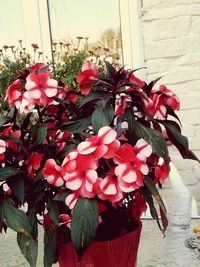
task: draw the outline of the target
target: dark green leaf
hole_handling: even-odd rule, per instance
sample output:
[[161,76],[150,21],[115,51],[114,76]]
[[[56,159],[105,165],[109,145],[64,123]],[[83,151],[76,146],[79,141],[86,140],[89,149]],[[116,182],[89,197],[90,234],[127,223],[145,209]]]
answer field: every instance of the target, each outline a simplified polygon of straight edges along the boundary
[[10,120],[12,119],[9,117],[0,117],[0,128],[2,126]]
[[65,201],[66,197],[69,195],[69,191],[62,191],[55,195],[54,199],[53,197],[53,200],[58,201],[66,202]]
[[44,267],[51,267],[54,262],[55,264],[57,255],[56,253],[57,251],[57,236],[55,231],[55,233],[51,233],[47,230],[49,229],[45,229],[44,236]]
[[161,197],[160,196],[160,195],[153,181],[147,176],[145,176],[143,180],[145,185],[146,185],[150,192],[153,196],[156,201],[159,205],[159,206],[162,211],[162,215],[166,217],[167,212]]
[[93,199],[79,198],[77,202],[73,211],[71,226],[71,235],[74,246],[78,255],[79,259],[80,260],[84,252],[94,239],[95,237],[96,229],[98,225],[98,207],[96,199]]
[[37,258],[38,254],[38,241],[31,237],[32,236],[27,236],[21,233],[18,233],[17,235],[17,239],[18,245],[21,251],[21,252],[24,256],[30,265],[32,267],[36,267]]
[[50,65],[47,65],[37,70],[38,75],[39,74],[47,71],[49,66]]
[[169,137],[169,138],[175,146],[176,146],[183,158],[186,158],[196,160],[200,162],[200,161],[194,153],[189,149],[189,145],[187,137],[183,136],[178,128],[170,122],[164,122],[163,124],[166,128],[167,133]]
[[166,142],[164,138],[161,133],[153,129],[149,128],[148,128],[142,124],[136,121],[135,122],[134,113],[132,112],[127,112],[126,115],[128,123],[128,125],[130,133],[130,142],[132,138],[133,140],[133,145],[138,138],[143,138],[148,143],[152,146],[153,153],[163,158],[166,164],[168,164],[169,160],[168,150],[167,147]]
[[22,204],[24,201],[24,180],[22,176],[21,178],[18,174],[17,176],[13,177],[7,179],[7,182],[9,186],[14,194]]
[[16,108],[14,107],[12,107],[9,111],[7,115],[7,117],[12,118],[13,118],[14,115],[16,111]]
[[56,225],[60,224],[59,223],[59,214],[57,205],[56,201],[54,201],[49,199],[48,203],[47,204],[48,216],[53,220]]
[[36,133],[35,138],[35,142],[33,142],[37,145],[42,143],[46,137],[47,135],[47,130],[45,126],[46,125],[42,125],[38,127]]
[[26,214],[27,214],[27,216],[32,228],[32,235],[36,240],[38,237],[38,228],[37,219],[36,210],[33,208],[29,208],[29,209]]
[[8,227],[17,232],[22,233],[28,236],[31,235],[32,230],[26,214],[25,213],[25,212],[19,209],[14,206],[14,202],[10,199],[6,197],[4,197],[2,201],[0,203],[0,212],[1,216],[5,221],[5,223]]
[[154,204],[152,196],[151,195],[147,198],[147,202],[149,206],[151,215],[153,219],[157,221],[158,226],[162,233],[164,234],[164,231],[161,226],[160,223],[157,211]]
[[110,93],[103,91],[94,91],[96,92],[92,92],[88,95],[87,95],[81,104],[80,108],[81,107],[85,105],[85,104],[94,100],[97,100],[104,99],[106,95],[108,98],[110,95]]
[[60,153],[60,158],[66,157],[65,156],[76,148],[76,145],[74,144],[69,144],[71,145],[66,145],[62,150]]
[[95,132],[97,133],[100,128],[104,126],[110,125],[114,117],[114,110],[112,106],[106,105],[104,109],[104,107],[99,107],[93,112],[92,117],[92,125]]
[[74,121],[70,121],[63,123],[60,127],[61,130],[73,133],[80,133],[84,130],[90,125],[91,121],[91,116],[88,117],[83,119],[82,119]]
[[13,176],[20,173],[20,171],[12,167],[1,167],[0,170],[0,181],[4,181],[9,177]]

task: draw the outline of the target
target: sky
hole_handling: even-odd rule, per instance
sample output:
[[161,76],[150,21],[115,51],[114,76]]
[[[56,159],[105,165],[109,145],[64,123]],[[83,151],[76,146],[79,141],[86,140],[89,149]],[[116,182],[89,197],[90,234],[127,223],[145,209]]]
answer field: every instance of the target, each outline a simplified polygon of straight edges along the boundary
[[[64,39],[69,40],[69,38],[73,38],[78,35],[89,36],[92,42],[99,39],[106,29],[111,28],[118,31],[120,27],[119,12],[118,0],[49,0],[50,8],[51,22],[53,37],[53,39]],[[28,13],[24,17],[22,5],[23,1],[37,1],[35,0],[0,0],[0,46],[5,44],[10,45],[15,45],[19,39],[26,39],[24,25],[26,22],[26,18],[30,20],[33,27],[31,31],[32,35],[32,40],[37,40],[39,35],[37,26],[38,22],[37,20],[36,22],[31,9],[27,11]]]

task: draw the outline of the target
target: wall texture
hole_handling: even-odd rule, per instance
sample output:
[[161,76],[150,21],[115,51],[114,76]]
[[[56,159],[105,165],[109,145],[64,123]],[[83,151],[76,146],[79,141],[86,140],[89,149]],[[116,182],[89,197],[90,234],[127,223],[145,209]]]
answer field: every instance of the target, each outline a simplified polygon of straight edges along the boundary
[[[141,0],[142,6],[141,14],[142,20],[142,30],[144,41],[145,59],[145,63],[148,73],[148,81],[158,77],[163,76],[159,83],[167,84],[168,88],[176,92],[180,99],[181,103],[181,109],[178,114],[182,122],[183,128],[182,133],[188,137],[190,146],[194,153],[200,158],[200,0]],[[183,180],[199,203],[199,212],[200,210],[200,164],[191,160],[183,160],[176,149],[172,147],[172,159],[175,165],[178,169]]]

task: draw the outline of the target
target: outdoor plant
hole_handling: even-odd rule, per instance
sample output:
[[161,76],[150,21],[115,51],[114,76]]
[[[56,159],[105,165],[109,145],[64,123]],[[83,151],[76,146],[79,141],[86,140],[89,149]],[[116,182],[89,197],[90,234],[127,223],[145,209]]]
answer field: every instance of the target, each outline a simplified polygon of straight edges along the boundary
[[[42,224],[44,229],[44,266],[50,266],[57,261],[57,242],[60,237],[66,242],[72,241],[80,259],[93,240],[111,240],[133,230],[138,226],[142,214],[149,205],[152,216],[164,233],[167,226],[166,211],[157,188],[168,178],[170,158],[168,153],[167,144],[169,140],[176,146],[183,158],[198,160],[194,154],[189,150],[187,138],[181,134],[180,122],[175,112],[179,109],[179,100],[175,93],[163,85],[155,87],[157,80],[147,84],[136,77],[134,70],[127,70],[123,67],[116,68],[105,60],[105,70],[100,72],[98,68],[94,63],[86,61],[75,79],[78,86],[71,88],[59,80],[55,79],[49,68],[42,63],[38,63],[28,67],[11,83],[6,92],[6,100],[10,108],[6,116],[0,118],[0,158],[1,162],[0,175],[0,232],[6,231],[7,227],[17,232],[17,241],[21,251],[31,266],[36,266],[38,243],[38,224]],[[155,202],[159,204],[162,225],[158,218],[158,212],[155,207]]]

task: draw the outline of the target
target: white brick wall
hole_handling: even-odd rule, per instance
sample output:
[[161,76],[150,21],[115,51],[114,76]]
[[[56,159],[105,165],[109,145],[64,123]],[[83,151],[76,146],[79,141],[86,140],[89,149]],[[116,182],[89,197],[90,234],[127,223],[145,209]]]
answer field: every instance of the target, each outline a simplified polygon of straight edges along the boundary
[[[200,156],[200,0],[141,0],[142,4],[142,26],[144,41],[145,59],[145,63],[147,67],[149,81],[157,77],[164,76],[159,82],[167,85],[171,89],[177,93],[181,101],[181,110],[178,114],[183,124],[183,133],[188,137],[191,148],[199,158]],[[200,200],[199,192],[200,190],[200,164],[194,161],[188,160],[183,160],[176,149],[172,148],[172,158],[180,173],[185,183],[189,188],[197,199]]]

